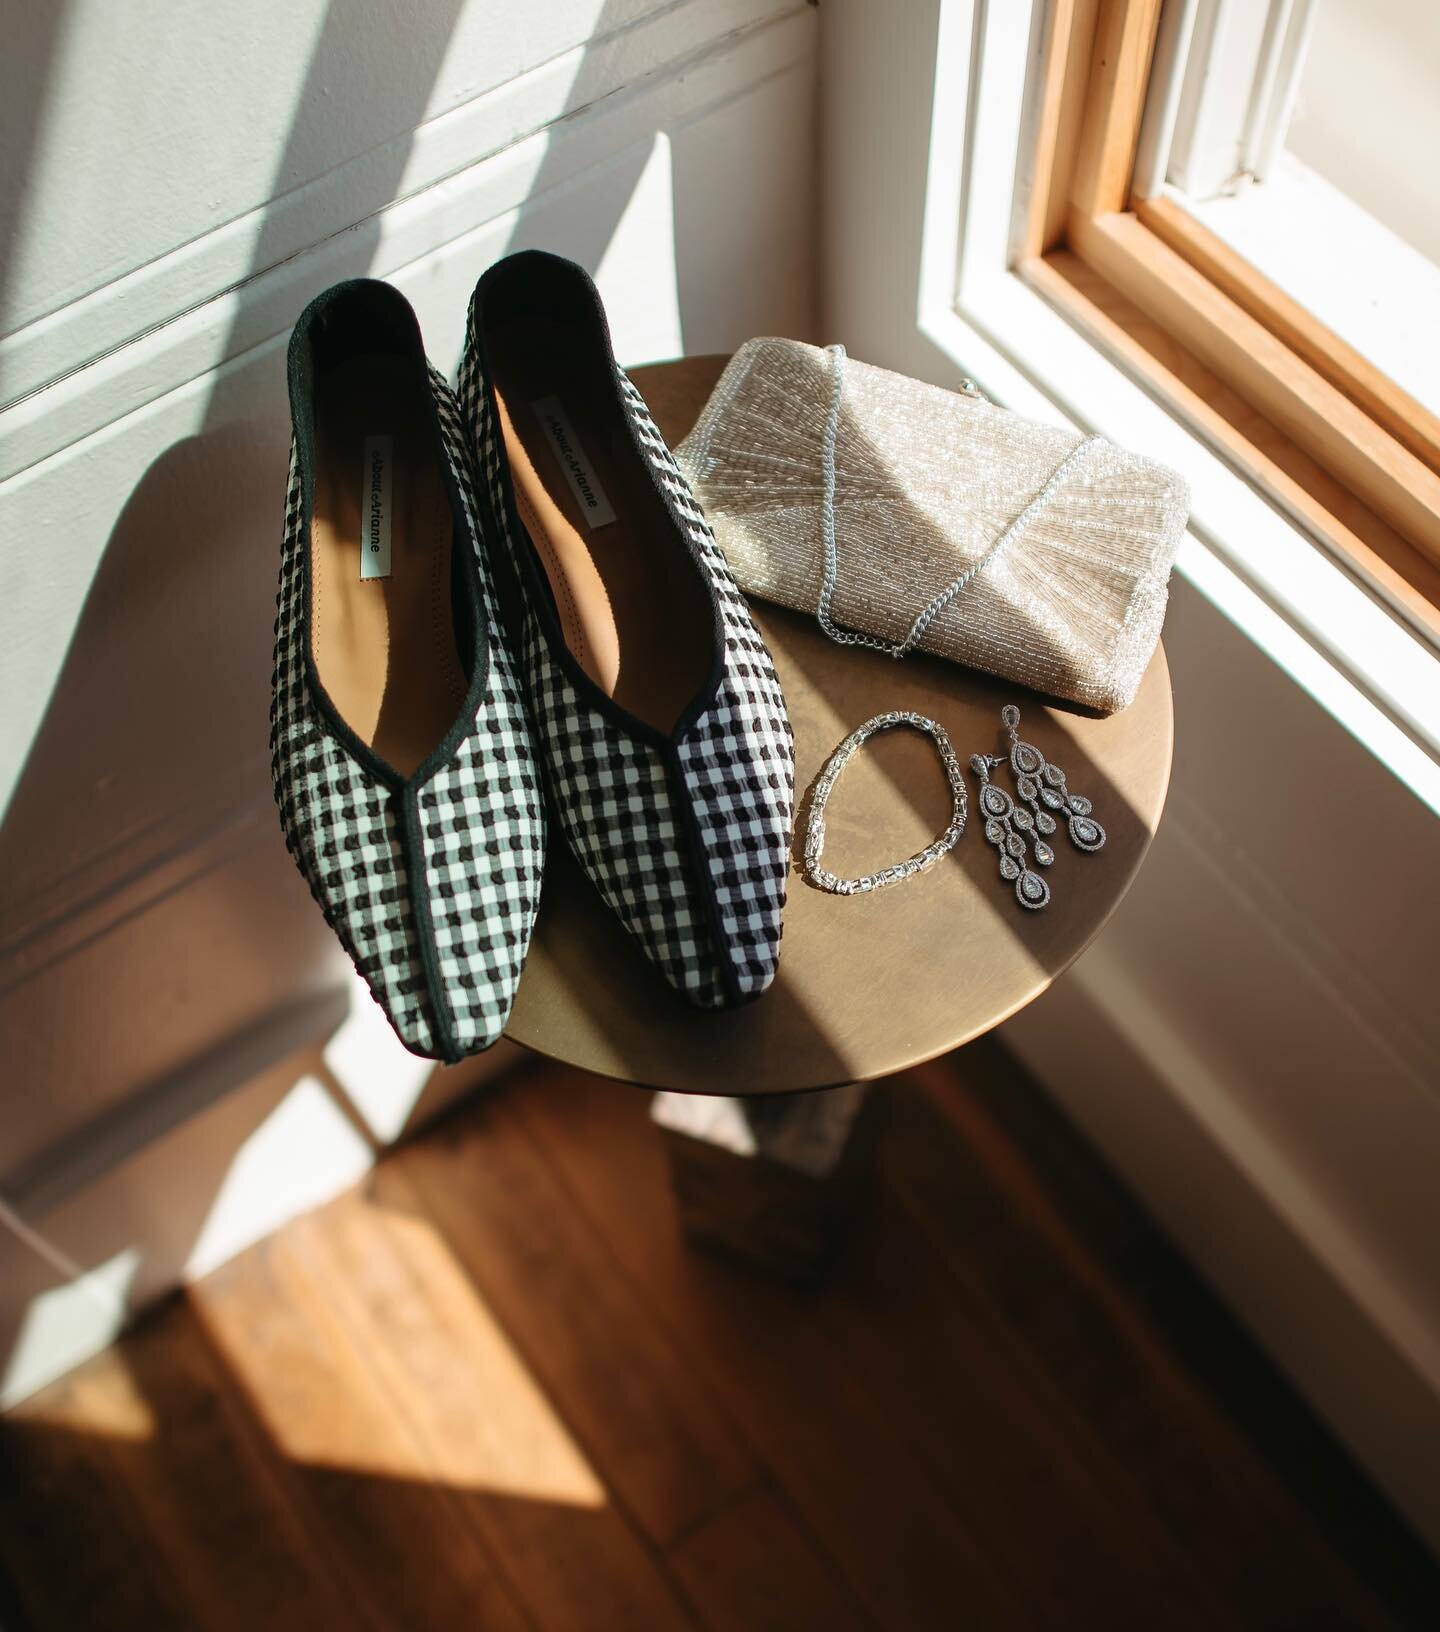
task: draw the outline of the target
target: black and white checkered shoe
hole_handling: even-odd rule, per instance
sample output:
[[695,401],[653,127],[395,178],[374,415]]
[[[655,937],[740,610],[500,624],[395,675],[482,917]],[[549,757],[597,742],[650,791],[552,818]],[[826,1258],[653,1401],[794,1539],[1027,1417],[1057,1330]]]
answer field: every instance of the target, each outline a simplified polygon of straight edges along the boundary
[[480,534],[469,450],[455,396],[426,360],[415,316],[403,296],[383,283],[361,280],[336,286],[307,307],[290,340],[289,385],[294,430],[279,588],[271,728],[274,789],[286,843],[321,909],[408,1049],[448,1061],[490,1047],[504,1028],[520,976],[539,899],[544,848],[543,797],[529,727],[493,601],[489,559]]
[[527,251],[498,263],[480,280],[472,301],[458,393],[476,448],[489,537],[508,551],[507,608],[557,819],[585,873],[673,987],[700,1007],[744,1004],[766,990],[777,970],[793,811],[793,737],[772,660],[704,517],[638,392],[615,362],[600,297],[583,269],[555,256]]

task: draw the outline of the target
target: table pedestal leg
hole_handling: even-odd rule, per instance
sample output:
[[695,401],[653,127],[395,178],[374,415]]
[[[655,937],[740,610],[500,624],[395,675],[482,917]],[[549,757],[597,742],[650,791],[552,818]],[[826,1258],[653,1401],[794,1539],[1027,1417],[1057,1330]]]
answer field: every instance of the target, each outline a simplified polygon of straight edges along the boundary
[[681,1225],[691,1242],[740,1259],[770,1276],[796,1283],[815,1279],[833,1256],[865,1192],[873,1164],[881,1099],[867,1084],[851,1084],[828,1090],[779,1097],[729,1098],[661,1092],[653,1102],[652,1117],[664,1135]]

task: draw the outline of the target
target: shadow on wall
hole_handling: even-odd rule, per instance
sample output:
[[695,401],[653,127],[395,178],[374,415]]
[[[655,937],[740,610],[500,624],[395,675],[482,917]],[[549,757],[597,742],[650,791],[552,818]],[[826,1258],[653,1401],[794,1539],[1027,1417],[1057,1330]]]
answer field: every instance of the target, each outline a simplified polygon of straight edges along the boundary
[[[198,426],[145,469],[112,532],[0,831],[0,1026],[9,1038],[11,1136],[0,1169],[0,1190],[54,1249],[51,1259],[0,1239],[15,1268],[0,1306],[0,1372],[32,1309],[80,1271],[94,1271],[90,1337],[51,1358],[51,1370],[93,1348],[124,1309],[149,1299],[195,1258],[234,1169],[300,1089],[330,1101],[333,1125],[353,1128],[358,1150],[335,1135],[341,1184],[382,1144],[504,1058],[444,1073],[377,1044],[370,1000],[355,999],[348,968],[283,849],[269,793],[267,696],[288,431],[281,334],[256,344],[250,325],[295,270],[274,206],[257,238]],[[315,44],[286,145],[274,166],[273,207],[312,162],[314,107],[335,96],[381,96],[397,124],[419,125],[464,6],[450,0],[426,28],[408,32],[401,63],[350,49],[355,16],[333,0]],[[585,193],[549,244],[597,270],[665,138],[659,129],[604,162],[604,184]],[[726,156],[685,141],[668,177],[678,238],[709,213]],[[677,326],[712,332],[734,270],[697,254],[674,265]],[[372,271],[385,202],[374,210],[328,246],[314,286],[293,287],[287,321],[322,284]],[[593,47],[636,21],[633,2],[603,0],[565,101],[564,119],[609,95],[612,77],[594,65]],[[527,209],[575,169],[548,149],[508,230],[507,249],[527,241]],[[44,72],[33,72],[34,94],[10,120],[26,153],[44,119]],[[402,140],[379,152],[385,197],[400,195],[409,146]],[[63,36],[65,8],[46,8],[46,51]],[[152,1163],[168,1179],[163,1205],[149,1206]],[[154,1243],[151,1263],[126,1258],[136,1239]],[[112,1189],[96,1204],[84,1192],[106,1172]],[[378,1061],[389,1075],[390,1096],[376,1086]],[[253,1216],[250,1234],[277,1221]]]
[[[185,1160],[184,1203],[165,1209],[163,1263],[124,1265],[120,1302],[142,1303],[188,1262],[235,1162],[300,1080],[314,1083],[351,1125],[350,1087],[323,1063],[334,1056],[338,1020],[371,1028],[378,1014],[363,996],[355,1009],[348,967],[285,854],[270,799],[267,733],[274,600],[289,432],[280,334],[217,368],[197,432],[171,445],[140,477],[110,537],[0,829],[0,1030],[7,1036],[12,1117],[34,1137],[6,1141],[0,1188],[57,1251],[48,1263],[25,1247],[0,1314],[0,1371],[30,1302],[71,1275],[119,1263],[132,1240],[155,1235],[155,1210],[140,1208],[127,1235],[125,1202],[107,1199],[103,1229],[78,1204],[80,1192],[109,1163],[124,1194],[124,1161],[143,1139],[182,1138],[185,1122],[210,1105],[203,1159]],[[463,3],[455,0],[408,40],[407,69],[397,85],[389,57],[351,50],[355,14],[332,0],[273,180],[274,204],[306,163],[307,107],[323,96],[381,94],[412,128],[420,124]],[[596,270],[648,165],[653,142],[638,142],[607,166],[606,184],[565,215],[565,236],[551,244]],[[359,1165],[430,1102],[460,1091],[453,1082],[426,1093],[432,1068],[405,1055],[393,1068],[417,1077],[376,1122],[364,1116]],[[229,357],[287,253],[266,217],[221,355]],[[320,284],[369,272],[382,235],[378,211],[349,231],[314,286],[295,287],[291,320]],[[680,322],[703,311],[722,269],[679,265]],[[585,50],[566,102],[567,113],[582,109],[607,90]],[[591,33],[591,45],[633,22],[634,5],[604,0]],[[684,165],[674,177],[676,218],[708,208],[708,174],[687,200]],[[409,148],[400,142],[384,153],[388,197],[399,194]],[[532,201],[557,184],[562,170],[547,155],[527,192]],[[40,73],[23,124],[32,136],[44,117]],[[50,1360],[51,1371],[96,1345],[89,1339]],[[61,34],[63,12],[49,9],[49,42]],[[511,230],[512,243],[524,236],[523,206]],[[341,1161],[340,1184],[354,1177],[355,1161]]]

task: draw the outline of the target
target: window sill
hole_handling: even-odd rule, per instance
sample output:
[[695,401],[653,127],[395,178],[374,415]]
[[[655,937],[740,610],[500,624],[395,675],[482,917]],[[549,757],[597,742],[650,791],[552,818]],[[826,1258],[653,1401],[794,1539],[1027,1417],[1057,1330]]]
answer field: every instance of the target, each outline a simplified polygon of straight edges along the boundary
[[1192,520],[1176,567],[1203,595],[1435,812],[1440,813],[1440,660],[1430,645],[1397,621],[1389,609],[1317,546],[1311,538],[1072,325],[1015,271],[962,285],[963,313],[940,305],[920,311],[919,329],[955,366],[1015,412],[1054,420],[1057,410],[1072,424],[1145,451],[1184,473],[1192,488]]

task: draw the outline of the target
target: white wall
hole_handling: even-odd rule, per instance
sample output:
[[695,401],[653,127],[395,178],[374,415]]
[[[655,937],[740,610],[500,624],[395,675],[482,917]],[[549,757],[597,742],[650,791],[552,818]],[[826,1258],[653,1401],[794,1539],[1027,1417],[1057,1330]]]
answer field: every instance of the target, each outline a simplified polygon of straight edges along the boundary
[[336,279],[366,272],[391,278],[415,301],[435,362],[456,365],[469,288],[507,248],[543,243],[596,270],[624,361],[729,348],[754,332],[811,332],[814,12],[800,0],[574,0],[530,7],[499,1],[237,0],[179,9],[156,0],[58,0],[12,17],[0,66],[5,172],[0,209],[12,227],[0,260],[0,531],[6,588],[0,607],[0,1223],[0,1390],[14,1396],[106,1336],[127,1305],[218,1259],[288,1210],[346,1183],[410,1120],[457,1089],[394,1051],[293,871],[270,802],[266,740],[271,634],[288,437],[282,359],[288,327],[309,296]]
[[[1324,675],[1328,656],[1274,603],[1248,623],[1206,595],[1226,574],[1176,574],[1165,635],[1175,697],[1175,759],[1169,802],[1154,846],[1122,907],[1093,946],[1045,996],[1005,1024],[1004,1035],[1434,1546],[1440,1547],[1440,1261],[1440,1008],[1434,1000],[1440,861],[1436,811],[1295,677]],[[934,177],[963,170],[967,202],[982,188],[1008,218],[1016,177],[965,169],[973,139],[995,86],[955,85],[973,58],[967,40],[942,40],[942,29],[1004,8],[922,0],[882,13],[864,0],[826,0],[821,45],[823,332],[861,358],[953,386],[966,372],[992,388],[988,367],[1029,389],[1046,380],[1046,359],[964,311],[975,356],[950,356],[929,311],[927,235],[954,248],[956,220],[940,216]],[[952,71],[945,105],[936,107],[937,59]],[[1069,381],[1068,402],[1087,401],[1086,381]],[[1216,563],[1201,544],[1181,561]],[[1087,372],[1102,378],[1111,366],[1092,355]],[[1106,432],[1130,441],[1119,418]]]

